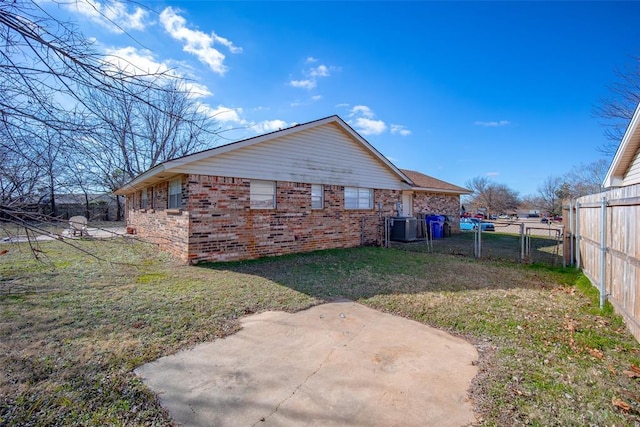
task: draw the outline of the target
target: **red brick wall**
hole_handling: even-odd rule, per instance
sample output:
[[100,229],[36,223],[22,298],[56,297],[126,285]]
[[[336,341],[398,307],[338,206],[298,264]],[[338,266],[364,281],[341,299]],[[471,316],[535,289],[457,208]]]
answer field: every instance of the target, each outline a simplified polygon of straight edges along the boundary
[[[250,209],[250,179],[196,175],[184,175],[182,180],[183,186],[182,210],[167,210],[168,182],[163,182],[148,189],[149,209],[140,209],[140,192],[127,194],[127,225],[134,228],[140,237],[151,241],[186,262],[239,260],[332,248],[341,248],[382,243],[383,231],[381,217],[397,215],[395,203],[401,201],[401,191],[374,190],[374,210],[344,210],[344,187],[324,185],[324,209],[311,209],[311,183],[277,182],[276,209]],[[414,193],[414,213],[441,214],[451,216],[452,231],[459,232],[459,197],[445,194]]]
[[[184,211],[167,209],[168,187],[168,182],[163,182],[148,189],[148,209],[140,209],[140,192],[128,194],[126,200],[126,218],[127,226],[133,228],[142,239],[158,244],[161,248],[169,252],[176,257],[186,262],[188,262],[189,213]],[[186,202],[183,191],[183,207]],[[183,190],[185,189],[185,182],[183,178]]]
[[[324,185],[324,209],[311,209],[311,183],[277,182],[276,209],[250,209],[250,179],[194,175],[190,175],[188,179],[189,205],[191,224],[189,258],[190,262],[239,260],[332,248],[354,247],[363,244],[379,244],[381,239],[380,216],[376,207],[371,210],[344,210],[344,187]],[[390,215],[400,197],[400,191],[374,190],[375,203],[383,202],[383,215]]]
[[430,215],[428,214],[444,215],[449,217],[449,222],[452,232],[459,232],[460,198],[458,195],[416,192],[413,199],[414,213],[416,215],[420,213]]

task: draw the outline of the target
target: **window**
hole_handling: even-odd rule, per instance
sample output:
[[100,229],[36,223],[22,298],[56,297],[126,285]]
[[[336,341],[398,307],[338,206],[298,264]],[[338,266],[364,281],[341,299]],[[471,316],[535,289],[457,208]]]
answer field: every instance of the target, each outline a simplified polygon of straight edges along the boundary
[[345,209],[373,209],[373,189],[367,188],[345,187]]
[[311,189],[311,203],[312,209],[324,209],[324,192],[323,185],[319,184],[312,184]]
[[182,192],[181,185],[181,179],[177,179],[169,182],[169,196],[168,209],[180,209],[181,205]]
[[140,208],[143,209],[147,209],[148,203],[148,194],[147,189],[143,189],[141,193],[141,197]]
[[276,205],[276,188],[275,181],[251,180],[250,183],[250,207],[253,209],[274,209]]

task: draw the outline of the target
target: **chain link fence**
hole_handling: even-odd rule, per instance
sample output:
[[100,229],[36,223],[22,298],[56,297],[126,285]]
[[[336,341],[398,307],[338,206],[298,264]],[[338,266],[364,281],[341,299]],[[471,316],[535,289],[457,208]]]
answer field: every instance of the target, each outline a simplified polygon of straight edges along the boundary
[[439,239],[422,238],[410,242],[390,241],[389,247],[405,250],[446,254],[471,258],[495,260],[523,263],[539,263],[552,266],[564,266],[563,249],[563,227],[560,223],[550,222],[544,223],[538,218],[530,218],[508,221],[491,221],[494,225],[495,231],[485,231],[481,230],[464,231]]

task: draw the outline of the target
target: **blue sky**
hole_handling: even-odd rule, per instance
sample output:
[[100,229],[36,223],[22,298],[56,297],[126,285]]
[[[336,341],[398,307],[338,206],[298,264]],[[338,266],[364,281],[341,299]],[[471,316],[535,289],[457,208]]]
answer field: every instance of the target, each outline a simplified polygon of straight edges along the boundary
[[[399,167],[416,170],[461,186],[472,177],[487,176],[518,191],[522,195],[533,194],[547,176],[564,174],[573,167],[602,158],[596,148],[606,142],[599,119],[593,117],[593,107],[608,94],[607,86],[615,80],[615,71],[632,67],[640,55],[640,2],[319,2],[301,1],[279,2],[160,1],[145,2],[117,4],[109,8],[100,2],[84,8],[47,4],[52,13],[77,21],[85,36],[94,38],[98,49],[126,59],[142,68],[165,69],[190,79],[201,103],[220,121],[224,137],[233,140],[337,114]],[[112,18],[109,23],[97,11]]]

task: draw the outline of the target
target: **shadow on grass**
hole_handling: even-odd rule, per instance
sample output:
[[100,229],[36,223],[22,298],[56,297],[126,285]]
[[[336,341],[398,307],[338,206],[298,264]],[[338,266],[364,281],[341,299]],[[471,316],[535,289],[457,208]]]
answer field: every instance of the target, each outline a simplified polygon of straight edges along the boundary
[[428,253],[407,249],[368,247],[330,250],[236,262],[198,264],[203,268],[258,276],[324,301],[342,298],[357,300],[370,298],[377,295],[400,294],[415,294],[427,292],[452,292],[497,289],[530,288],[546,288],[560,285],[556,280],[551,280],[544,271],[515,263],[495,262],[480,262],[472,258],[462,257],[444,253]]

